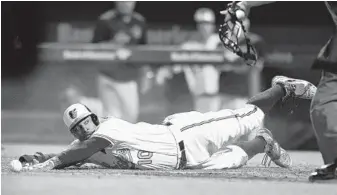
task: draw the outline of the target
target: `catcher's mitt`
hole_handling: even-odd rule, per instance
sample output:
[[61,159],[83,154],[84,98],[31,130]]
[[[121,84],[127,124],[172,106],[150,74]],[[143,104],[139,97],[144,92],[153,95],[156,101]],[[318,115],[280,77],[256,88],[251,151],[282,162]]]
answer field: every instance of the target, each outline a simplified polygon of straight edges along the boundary
[[[234,1],[234,2],[229,4],[226,10],[226,14],[224,24],[220,25],[219,34],[220,39],[224,46],[226,48],[237,55],[244,59],[244,60],[247,65],[254,66],[258,58],[258,56],[255,47],[252,45],[247,33],[246,29],[241,19],[238,18],[236,14],[238,10],[244,11],[236,4],[238,3]],[[241,43],[240,37],[243,33],[243,46]]]

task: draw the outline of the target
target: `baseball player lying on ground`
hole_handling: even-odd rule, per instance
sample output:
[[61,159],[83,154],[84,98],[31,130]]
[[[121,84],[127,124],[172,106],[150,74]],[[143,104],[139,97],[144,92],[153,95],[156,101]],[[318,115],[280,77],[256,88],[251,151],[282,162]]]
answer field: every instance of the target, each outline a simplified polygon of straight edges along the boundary
[[[81,104],[73,104],[64,111],[64,121],[76,140],[64,151],[58,154],[45,154],[27,155],[21,156],[19,160],[23,163],[30,163],[22,170],[41,170],[60,169],[74,165],[86,163],[93,163],[107,168],[120,169],[143,169],[162,170],[185,169],[226,169],[243,167],[255,154],[266,152],[263,162],[268,167],[272,161],[279,166],[286,168],[290,167],[292,162],[288,153],[274,140],[271,132],[262,126],[265,115],[277,101],[290,97],[308,99],[312,99],[317,87],[306,81],[279,76],[273,78],[271,88],[251,98],[245,107],[235,110],[223,110],[216,112],[201,113],[197,112],[190,112],[175,114],[166,118],[162,124],[150,124],[142,122],[133,124],[114,117],[99,119],[85,106]],[[38,164],[32,163],[38,161]]]

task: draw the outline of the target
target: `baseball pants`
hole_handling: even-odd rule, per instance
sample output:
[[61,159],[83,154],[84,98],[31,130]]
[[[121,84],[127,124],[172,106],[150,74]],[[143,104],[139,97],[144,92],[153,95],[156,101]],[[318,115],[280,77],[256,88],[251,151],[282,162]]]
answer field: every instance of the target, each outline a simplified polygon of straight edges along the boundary
[[233,110],[228,109],[215,112],[208,112],[203,114],[199,112],[184,113],[186,116],[179,116],[177,121],[172,120],[174,128],[179,128],[182,133],[182,139],[184,140],[187,160],[187,168],[194,169],[211,169],[234,168],[242,166],[247,162],[248,158],[247,154],[242,149],[237,146],[232,145],[238,142],[251,140],[255,137],[257,129],[263,127],[263,123],[265,114],[256,106],[247,104],[244,108]]
[[312,101],[311,106],[311,112],[310,112],[312,124],[314,129],[318,144],[320,150],[325,164],[332,163],[337,156],[337,74],[325,71],[323,71],[321,79],[317,87],[317,91]]

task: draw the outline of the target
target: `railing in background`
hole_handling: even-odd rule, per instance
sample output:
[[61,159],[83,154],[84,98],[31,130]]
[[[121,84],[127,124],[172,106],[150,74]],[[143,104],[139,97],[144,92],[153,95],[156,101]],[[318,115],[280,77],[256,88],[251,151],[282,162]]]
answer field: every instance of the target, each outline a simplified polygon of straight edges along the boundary
[[[293,45],[320,45],[324,44],[331,33],[331,28],[328,26],[275,26],[254,26],[251,27],[251,31],[263,37],[269,44]],[[50,23],[47,25],[45,30],[46,34],[45,42],[79,43],[89,43],[92,38],[95,21],[88,21],[86,22],[74,22]],[[198,35],[193,24],[186,26],[175,24],[149,24],[147,36],[148,44],[153,45],[169,45],[180,44],[191,39],[196,39]]]

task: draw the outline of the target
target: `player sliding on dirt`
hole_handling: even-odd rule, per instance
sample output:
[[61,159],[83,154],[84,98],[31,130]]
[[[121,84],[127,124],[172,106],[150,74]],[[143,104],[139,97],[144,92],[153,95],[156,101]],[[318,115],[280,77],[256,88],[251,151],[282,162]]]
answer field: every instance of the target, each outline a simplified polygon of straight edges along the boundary
[[306,99],[311,99],[316,91],[316,87],[307,81],[278,76],[273,79],[271,88],[251,98],[245,107],[237,110],[223,110],[216,112],[201,113],[197,112],[180,113],[167,117],[161,125],[155,125],[142,122],[133,124],[114,117],[106,118],[101,120],[86,107],[81,104],[71,105],[64,113],[64,122],[76,139],[68,149],[58,154],[47,154],[25,155],[20,158],[21,162],[39,161],[41,163],[24,167],[23,170],[40,170],[59,169],[78,164],[89,162],[109,168],[169,170],[176,169],[219,169],[238,168],[246,164],[249,159],[259,153],[266,153],[263,163],[268,166],[268,156],[276,164],[281,167],[287,168],[291,166],[291,159],[288,153],[274,140],[271,132],[263,127],[263,121],[266,114],[278,100],[290,97],[294,97]]

